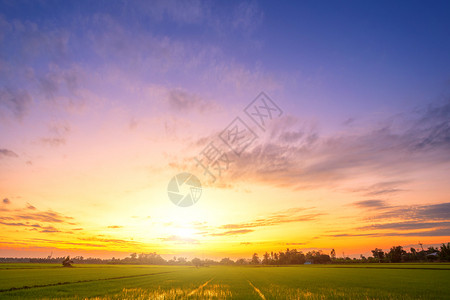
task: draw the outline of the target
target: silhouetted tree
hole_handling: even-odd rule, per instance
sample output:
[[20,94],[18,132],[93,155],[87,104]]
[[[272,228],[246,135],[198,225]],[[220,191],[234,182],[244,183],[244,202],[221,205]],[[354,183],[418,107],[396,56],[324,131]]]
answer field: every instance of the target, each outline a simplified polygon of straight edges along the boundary
[[234,261],[229,258],[223,258],[220,262],[220,264],[229,265],[235,264],[234,263]]
[[374,250],[371,250],[373,257],[379,261],[377,262],[382,262],[380,261],[384,259],[385,254],[382,250],[382,249],[375,248]]
[[70,260],[70,256],[67,256],[62,262],[63,267],[74,267],[72,266],[73,262],[74,261]]
[[274,253],[274,258],[273,259],[275,263],[275,264],[279,264],[279,255],[276,253]]
[[402,258],[406,253],[407,252],[403,250],[402,246],[395,246],[391,248],[389,254],[388,252],[388,257],[390,261],[394,263],[402,261]]
[[440,248],[440,251],[439,256],[441,260],[446,261],[450,261],[450,243],[444,244],[446,243],[443,243]]
[[252,257],[251,263],[254,264],[259,264],[260,262],[260,260],[257,253],[254,253]]
[[265,254],[263,256],[262,264],[269,264],[270,262],[270,256],[267,251],[266,253],[265,251]]
[[191,262],[194,266],[198,268],[198,267],[202,265],[202,261],[198,258],[195,258],[191,260]]
[[319,251],[312,250],[314,251],[309,251],[306,255],[306,260],[311,262],[315,264],[319,264],[330,263],[331,261],[330,255],[324,254],[319,250]]

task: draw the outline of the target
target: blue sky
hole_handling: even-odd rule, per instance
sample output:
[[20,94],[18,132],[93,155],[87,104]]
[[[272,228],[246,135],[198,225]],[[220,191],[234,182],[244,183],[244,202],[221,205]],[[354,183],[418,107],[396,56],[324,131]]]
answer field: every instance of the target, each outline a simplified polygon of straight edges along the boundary
[[[131,40],[147,34],[160,38],[168,37],[177,42],[190,44],[196,52],[201,48],[221,53],[215,59],[237,63],[254,72],[259,71],[279,79],[289,89],[287,97],[303,99],[303,103],[327,113],[356,114],[383,108],[394,112],[435,100],[448,88],[448,79],[450,40],[449,23],[446,17],[449,5],[446,1],[435,1],[426,4],[420,1],[363,3],[358,1],[332,2],[319,2],[315,1],[274,3],[269,1],[242,3],[236,2],[224,3],[188,1],[181,4],[169,1],[151,3],[118,1],[96,2],[57,2],[10,4],[3,2],[1,11],[6,20],[29,20],[39,25],[40,29],[65,29],[70,36],[65,54],[70,61],[99,65],[111,64],[117,57],[93,53],[89,35],[103,33],[113,29],[102,16],[109,16],[126,31],[127,38]],[[15,52],[15,46],[4,44],[3,50]],[[129,64],[130,60],[124,60],[122,64]],[[66,63],[61,57],[59,63]],[[181,80],[190,80],[184,76]]]

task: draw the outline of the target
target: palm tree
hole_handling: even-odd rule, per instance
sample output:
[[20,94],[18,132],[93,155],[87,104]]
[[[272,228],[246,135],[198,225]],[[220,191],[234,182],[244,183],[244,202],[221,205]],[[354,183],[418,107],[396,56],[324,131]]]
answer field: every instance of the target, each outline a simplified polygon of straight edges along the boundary
[[74,261],[70,260],[70,256],[67,256],[62,263],[63,267],[72,267],[73,262]]
[[252,264],[259,264],[260,262],[259,258],[257,253],[254,253],[251,261]]
[[444,242],[440,248],[440,251],[439,256],[441,260],[443,260],[450,261],[450,243],[445,244]]

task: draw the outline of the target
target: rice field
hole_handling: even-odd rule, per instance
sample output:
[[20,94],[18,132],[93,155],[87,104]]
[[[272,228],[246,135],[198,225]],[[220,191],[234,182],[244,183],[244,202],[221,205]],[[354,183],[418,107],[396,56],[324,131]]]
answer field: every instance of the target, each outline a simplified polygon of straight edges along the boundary
[[215,266],[198,268],[186,266],[95,265],[77,265],[73,268],[63,268],[59,265],[45,264],[0,264],[0,299],[7,299],[448,299],[450,294],[450,264],[406,264],[330,265],[272,266]]

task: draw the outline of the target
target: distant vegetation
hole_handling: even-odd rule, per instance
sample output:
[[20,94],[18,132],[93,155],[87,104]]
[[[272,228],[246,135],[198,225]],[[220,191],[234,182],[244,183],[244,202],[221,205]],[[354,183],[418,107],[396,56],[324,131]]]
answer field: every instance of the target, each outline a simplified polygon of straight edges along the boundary
[[219,261],[195,258],[190,261],[183,257],[174,257],[170,260],[166,260],[156,253],[133,253],[128,257],[121,259],[105,259],[77,256],[70,259],[66,257],[26,258],[4,258],[0,257],[0,263],[14,263],[18,262],[29,263],[55,263],[68,262],[76,264],[131,264],[154,265],[193,265],[197,267],[214,265],[292,265],[309,263],[314,264],[331,264],[354,263],[389,263],[412,262],[450,262],[450,243],[440,245],[440,248],[429,247],[428,249],[420,249],[410,248],[409,252],[405,251],[402,246],[394,246],[387,252],[377,248],[371,251],[373,256],[365,258],[362,254],[359,258],[337,257],[334,248],[329,255],[320,250],[304,253],[295,249],[277,252],[265,252],[261,258],[256,252],[251,258],[247,259],[242,258],[235,261],[229,258],[224,258]]

